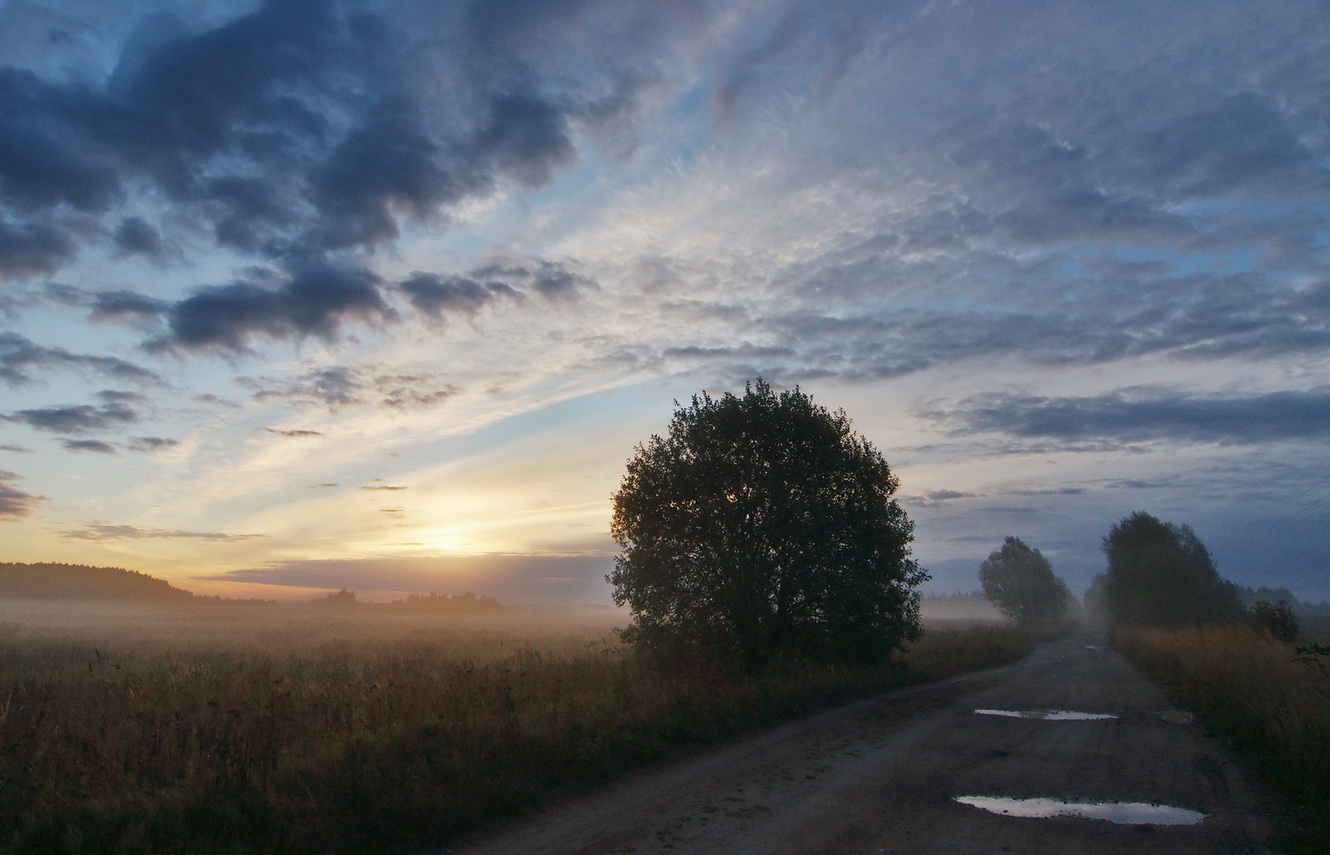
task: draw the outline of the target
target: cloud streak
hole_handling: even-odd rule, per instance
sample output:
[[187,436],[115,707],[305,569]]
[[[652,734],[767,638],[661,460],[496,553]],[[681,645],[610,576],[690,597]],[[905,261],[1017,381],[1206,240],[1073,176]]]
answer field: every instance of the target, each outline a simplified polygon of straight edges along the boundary
[[66,530],[60,536],[67,540],[102,541],[156,539],[182,539],[212,541],[239,541],[257,538],[261,535],[146,528],[130,524],[92,523],[79,528]]
[[1246,396],[1193,396],[1166,389],[1144,388],[1091,397],[1051,397],[1009,394],[988,394],[965,399],[953,407],[930,408],[924,414],[949,426],[953,433],[994,432],[1024,439],[1050,439],[1070,442],[1108,440],[1125,443],[1152,441],[1215,443],[1223,445],[1251,445],[1292,440],[1313,442],[1330,436],[1330,390],[1284,391]]
[[29,493],[18,488],[17,483],[23,477],[10,471],[0,470],[0,521],[21,521],[34,515],[42,502],[46,501],[46,497]]

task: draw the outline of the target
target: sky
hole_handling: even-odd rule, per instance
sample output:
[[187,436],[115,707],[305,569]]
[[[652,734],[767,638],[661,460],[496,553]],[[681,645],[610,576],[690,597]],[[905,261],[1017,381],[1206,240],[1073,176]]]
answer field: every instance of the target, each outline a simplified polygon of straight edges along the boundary
[[845,413],[892,465],[932,592],[975,590],[979,563],[1011,534],[1042,550],[1078,594],[1104,566],[1100,540],[1114,522],[1139,509],[1195,529],[1223,575],[1243,585],[1285,586],[1305,600],[1330,598],[1330,8],[1322,2],[899,0],[363,0],[9,0],[0,4],[0,560],[125,566],[205,595],[299,599],[346,587],[368,598],[469,590],[517,603],[609,603],[611,499],[636,444],[665,431],[677,400],[737,390],[757,376]]

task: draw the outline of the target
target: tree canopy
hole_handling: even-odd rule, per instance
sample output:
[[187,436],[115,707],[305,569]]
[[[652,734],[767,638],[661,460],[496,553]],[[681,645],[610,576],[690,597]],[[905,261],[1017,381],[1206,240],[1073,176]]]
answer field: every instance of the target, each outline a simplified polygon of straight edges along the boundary
[[1018,537],[1008,536],[1000,549],[991,553],[980,565],[979,578],[986,596],[1002,612],[1027,628],[1056,623],[1064,617],[1071,599],[1071,594],[1064,581],[1055,575],[1050,562],[1039,550],[1029,546]]
[[798,389],[777,393],[760,379],[746,386],[744,396],[694,396],[689,406],[676,408],[666,437],[656,435],[637,447],[615,496],[611,531],[622,550],[609,576],[616,603],[630,606],[634,618],[621,636],[631,644],[658,650],[694,649],[735,661],[752,673],[780,661],[878,662],[919,633],[919,595],[915,588],[929,577],[909,556],[914,526],[893,497],[899,483],[878,451],[854,431],[844,411],[830,412]]
[[1189,526],[1165,522],[1145,512],[1136,512],[1114,524],[1104,539],[1103,547],[1108,563],[1103,591],[1109,619],[1116,624],[1169,627],[1229,622],[1242,619],[1245,614],[1236,586],[1219,575],[1205,546]]

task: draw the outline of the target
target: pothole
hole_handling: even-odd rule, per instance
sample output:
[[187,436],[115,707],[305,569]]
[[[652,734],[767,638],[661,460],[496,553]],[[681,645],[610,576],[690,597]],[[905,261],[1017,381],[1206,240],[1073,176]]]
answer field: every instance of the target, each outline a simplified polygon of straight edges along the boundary
[[1017,710],[975,709],[975,714],[983,715],[1009,717],[1056,721],[1108,720],[1119,718],[1115,715],[1067,710]]
[[1163,825],[1172,826],[1200,824],[1206,815],[1198,811],[1164,805],[1134,802],[1070,802],[1047,798],[1012,798],[981,796],[958,796],[955,801],[1001,815],[1031,818],[1081,818],[1099,820],[1128,825]]

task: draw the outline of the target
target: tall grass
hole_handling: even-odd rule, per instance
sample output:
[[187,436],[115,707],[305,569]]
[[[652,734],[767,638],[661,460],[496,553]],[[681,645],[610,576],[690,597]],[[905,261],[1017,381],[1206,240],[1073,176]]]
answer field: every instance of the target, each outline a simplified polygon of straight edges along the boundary
[[535,625],[526,618],[527,637],[478,622],[466,630],[450,619],[378,627],[356,624],[356,641],[304,624],[301,643],[287,626],[251,627],[239,643],[235,622],[226,624],[225,642],[210,645],[207,637],[144,628],[135,638],[14,627],[0,636],[0,850],[39,853],[264,853],[399,851],[437,843],[488,819],[519,813],[556,791],[585,786],[690,745],[705,744],[843,699],[1019,658],[1029,647],[1014,631],[996,628],[931,632],[892,665],[873,669],[811,668],[752,680],[701,661],[649,667],[617,646],[604,621],[559,627]]
[[1208,725],[1231,741],[1241,754],[1254,761],[1270,782],[1293,797],[1299,807],[1298,828],[1286,840],[1289,851],[1319,855],[1330,852],[1330,675],[1324,657],[1297,656],[1294,646],[1243,627],[1231,626],[1176,631],[1120,630],[1115,642],[1143,671],[1197,711]]

